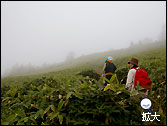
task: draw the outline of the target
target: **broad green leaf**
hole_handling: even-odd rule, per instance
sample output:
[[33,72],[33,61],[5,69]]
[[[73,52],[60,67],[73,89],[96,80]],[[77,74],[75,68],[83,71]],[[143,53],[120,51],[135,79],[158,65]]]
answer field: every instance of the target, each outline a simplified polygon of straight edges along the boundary
[[69,99],[73,92],[69,92],[66,97],[66,99]]
[[36,88],[40,91],[41,90],[41,86],[43,85],[41,85]]
[[119,82],[116,74],[115,73],[116,78],[115,76],[117,84],[119,84]]
[[146,89],[142,87],[138,89],[139,91],[144,89]]
[[34,119],[37,119],[41,113],[40,114],[40,110],[38,111],[37,111],[34,117]]
[[72,94],[75,94],[73,95],[80,99],[84,99],[80,96],[80,94],[76,92]]
[[55,112],[52,112],[48,114],[48,117],[52,116],[54,113]]
[[157,97],[159,100],[160,96],[160,95],[158,95]]
[[63,121],[63,116],[62,115],[58,115],[59,121],[61,125]]
[[155,92],[156,91],[150,91],[150,95],[152,96]]
[[21,98],[20,91],[18,94],[18,98]]
[[55,107],[52,103],[52,105],[50,105],[52,111],[55,112]]
[[107,81],[109,83],[111,82],[105,77],[102,78]]
[[61,99],[58,105],[58,111],[60,111],[63,106],[63,105],[65,101],[62,100],[64,99]]
[[59,112],[58,112],[54,114],[50,117],[50,121],[51,120],[59,115]]
[[121,93],[123,91],[119,91],[115,93],[117,94],[117,95]]
[[49,105],[45,110],[43,114],[47,113],[49,110],[51,106]]
[[110,84],[113,82],[116,76],[116,74],[112,75],[112,76],[110,80]]
[[115,84],[111,87],[111,91],[112,89],[115,93],[116,91],[116,89],[114,85],[115,85]]
[[139,90],[139,81],[137,81],[137,90]]
[[87,82],[83,80],[83,81],[86,87],[87,86],[88,86]]
[[24,120],[24,122],[27,122],[28,121],[28,117],[25,117]]
[[123,101],[121,101],[117,102],[121,105],[124,105]]
[[108,85],[104,88],[104,92],[105,91],[111,88],[111,84],[106,84]]
[[40,109],[39,112],[41,115],[45,112],[44,111],[43,109]]

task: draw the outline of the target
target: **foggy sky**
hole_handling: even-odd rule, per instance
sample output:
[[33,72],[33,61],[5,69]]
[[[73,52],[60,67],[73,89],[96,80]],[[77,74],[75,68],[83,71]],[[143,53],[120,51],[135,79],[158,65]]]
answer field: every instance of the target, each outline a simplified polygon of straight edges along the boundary
[[49,63],[62,62],[66,57],[69,52],[73,51],[78,56],[89,54],[96,52],[106,51],[110,49],[117,49],[129,47],[131,41],[136,42],[145,38],[157,39],[161,30],[162,25],[166,23],[166,1],[158,1],[154,2],[148,1],[134,1],[136,2],[128,1],[89,1],[1,1],[1,74],[15,64],[24,64],[41,65],[45,63]]

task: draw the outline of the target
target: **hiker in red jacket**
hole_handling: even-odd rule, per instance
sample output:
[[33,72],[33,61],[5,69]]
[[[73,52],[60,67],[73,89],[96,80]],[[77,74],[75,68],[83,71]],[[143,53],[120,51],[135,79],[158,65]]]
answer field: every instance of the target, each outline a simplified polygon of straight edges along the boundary
[[146,70],[142,69],[138,67],[138,59],[134,58],[130,58],[132,59],[129,61],[128,60],[129,67],[130,69],[128,73],[127,80],[125,88],[127,88],[131,93],[132,91],[137,89],[137,83],[139,84],[139,88],[141,88],[141,87],[145,89],[141,90],[142,93],[146,95],[148,95],[148,90],[150,90],[151,86],[151,82],[148,77]]

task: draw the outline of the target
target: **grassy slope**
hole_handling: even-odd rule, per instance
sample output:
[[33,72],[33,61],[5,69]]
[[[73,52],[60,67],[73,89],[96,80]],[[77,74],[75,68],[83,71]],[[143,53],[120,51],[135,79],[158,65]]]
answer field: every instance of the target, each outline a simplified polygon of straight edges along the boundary
[[[150,45],[150,44],[143,46],[137,46],[125,49],[118,50],[105,52],[101,53],[98,53],[86,56],[81,57],[77,59],[70,63],[63,63],[61,66],[53,68],[48,72],[38,74],[21,76],[7,77],[1,79],[1,86],[11,84],[20,84],[24,82],[25,81],[30,81],[33,79],[39,78],[43,76],[52,76],[57,78],[62,73],[67,73],[74,74],[80,71],[87,69],[92,69],[96,70],[97,73],[101,74],[104,63],[106,57],[110,55],[114,57],[114,62],[118,69],[117,70],[128,67],[127,63],[128,61],[131,57],[135,57],[139,59],[139,66],[146,69],[148,72],[149,76],[152,80],[156,80],[156,82],[159,78],[160,80],[165,77],[166,79],[166,47],[164,43],[154,43]],[[158,74],[160,76],[157,76],[157,72]]]
[[[8,123],[8,118],[15,116],[15,112],[19,114],[17,117],[9,121],[9,125],[16,121],[21,121],[17,123],[29,124],[33,123],[31,119],[34,115],[38,117],[37,118],[34,123],[38,123],[37,122],[42,119],[37,114],[42,110],[46,111],[48,106],[53,104],[57,108],[58,104],[60,104],[59,98],[60,94],[63,95],[63,99],[68,102],[68,100],[70,101],[65,108],[65,105],[61,111],[67,111],[66,116],[62,113],[58,116],[63,116],[63,120],[70,120],[69,124],[77,124],[78,122],[81,124],[98,124],[96,116],[101,119],[99,115],[99,110],[101,106],[105,105],[101,112],[104,118],[103,121],[98,123],[107,124],[110,119],[110,125],[114,120],[114,124],[124,124],[124,122],[131,125],[138,124],[143,124],[140,122],[138,122],[141,115],[140,109],[138,105],[138,101],[136,97],[130,97],[130,99],[123,98],[123,102],[120,96],[117,96],[118,91],[114,92],[104,92],[100,90],[97,85],[91,85],[79,82],[81,76],[74,76],[79,72],[86,69],[94,69],[100,74],[106,56],[111,55],[111,53],[114,58],[114,62],[119,70],[128,67],[127,62],[131,57],[135,57],[139,59],[139,66],[146,69],[148,71],[150,79],[152,80],[154,85],[153,90],[149,95],[154,104],[153,103],[152,111],[161,114],[161,122],[154,122],[153,124],[166,124],[166,111],[165,113],[166,96],[164,85],[165,82],[161,83],[166,77],[166,47],[162,45],[156,48],[139,50],[132,48],[122,50],[118,50],[113,53],[109,52],[96,54],[76,60],[72,64],[68,64],[67,66],[56,71],[41,74],[24,76],[9,77],[1,80],[2,84],[1,86],[5,85],[15,84],[21,84],[26,81],[31,81],[28,86],[25,84],[16,88],[14,86],[10,86],[10,90],[6,92],[1,88],[2,93],[1,96],[1,100],[3,101],[2,108],[3,112],[1,112],[2,117],[1,121],[7,121],[3,124]],[[49,80],[41,79],[45,81],[40,84],[40,80],[31,80],[38,78],[42,78],[43,76],[55,78],[57,85],[52,82],[46,82]],[[42,108],[36,114],[30,109],[34,109],[32,105],[38,105]],[[90,118],[86,118],[91,112],[95,117],[93,122],[88,122]],[[53,100],[46,102],[45,99],[47,97],[51,97],[53,94],[54,98]],[[24,107],[24,105],[28,107],[28,109],[20,109],[16,105]],[[76,96],[80,95],[85,99],[80,100],[76,98]],[[53,123],[48,119],[43,123],[48,124]],[[105,118],[106,114],[109,110],[112,111],[108,113],[110,118]],[[56,86],[56,88],[49,88],[45,83],[52,86]],[[122,119],[122,114],[128,114],[126,119],[126,116]],[[27,95],[20,95],[28,91]],[[112,100],[119,100],[117,101],[111,101],[110,96],[111,95]],[[41,99],[45,104],[41,105]],[[117,112],[122,110],[120,115]],[[20,103],[19,99],[24,100]],[[109,101],[110,106],[106,105]],[[13,107],[10,112],[8,109]],[[57,95],[52,91],[56,91]],[[121,105],[125,103],[127,106]],[[59,120],[56,124],[59,124],[60,118]],[[126,90],[123,87],[122,91]],[[137,107],[140,110],[136,111]],[[22,113],[25,113],[24,118]],[[55,123],[53,119],[52,120],[54,125]],[[101,100],[108,100],[106,102]],[[101,83],[100,80],[97,84]],[[122,85],[119,85],[120,89]],[[42,93],[44,95],[38,95]],[[119,115],[115,116],[116,113],[118,114]],[[70,94],[72,91],[73,95]],[[91,102],[93,104],[88,104]],[[134,109],[135,111],[130,111]],[[114,111],[116,112],[112,115]],[[67,99],[67,95],[69,99]],[[70,112],[72,113],[70,116]],[[80,116],[76,115],[80,114]]]

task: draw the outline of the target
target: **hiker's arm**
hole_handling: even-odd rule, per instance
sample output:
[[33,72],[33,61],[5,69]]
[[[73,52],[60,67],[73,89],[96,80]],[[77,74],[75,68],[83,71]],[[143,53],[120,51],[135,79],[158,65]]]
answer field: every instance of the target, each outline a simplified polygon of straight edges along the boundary
[[133,89],[134,83],[135,71],[136,70],[133,69],[129,70],[127,78],[127,80],[125,88],[128,88],[129,91],[132,91]]

